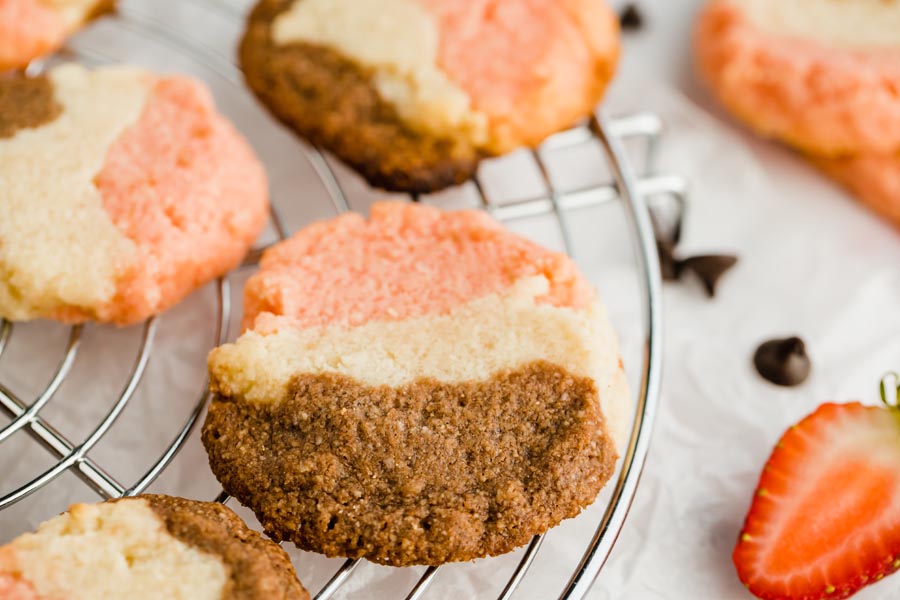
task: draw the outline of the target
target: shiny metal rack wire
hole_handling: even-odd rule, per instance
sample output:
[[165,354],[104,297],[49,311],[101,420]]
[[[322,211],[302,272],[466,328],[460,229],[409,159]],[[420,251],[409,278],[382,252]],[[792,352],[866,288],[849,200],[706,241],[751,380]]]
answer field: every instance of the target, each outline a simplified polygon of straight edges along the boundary
[[[687,193],[686,181],[674,175],[636,175],[623,146],[625,140],[636,138],[644,140],[646,170],[650,172],[663,124],[655,115],[644,113],[610,120],[596,114],[582,126],[552,136],[532,155],[547,194],[500,204],[489,196],[477,175],[472,181],[482,207],[503,223],[543,215],[555,216],[565,249],[572,253],[572,241],[565,221],[570,211],[621,201],[628,218],[641,289],[644,332],[641,378],[636,392],[634,421],[606,509],[578,564],[559,595],[560,600],[582,599],[600,572],[622,528],[635,493],[648,450],[659,397],[662,342],[661,284],[654,231],[648,203],[672,202],[677,213],[683,212]],[[44,390],[28,403],[0,382],[0,408],[11,420],[0,429],[0,445],[18,431],[25,431],[57,461],[53,465],[13,491],[0,490],[0,511],[22,500],[68,471],[73,473],[104,499],[140,494],[164,471],[193,431],[210,397],[204,385],[183,425],[163,451],[151,459],[144,474],[126,486],[90,457],[90,451],[109,431],[143,381],[145,370],[154,347],[157,318],[144,322],[141,340],[128,377],[116,400],[92,431],[79,441],[69,439],[43,417],[40,412],[52,400],[69,373],[78,354],[83,326],[72,326],[63,355]],[[126,2],[116,17],[118,26],[152,37],[209,68],[235,86],[242,86],[239,71],[225,52],[186,37],[157,18]],[[563,191],[554,188],[544,156],[548,153],[599,141],[612,179],[608,184]],[[306,148],[306,155],[338,214],[349,209],[349,202],[327,156],[314,148]],[[544,536],[536,536],[529,544],[498,598],[510,599],[539,553]],[[216,346],[226,341],[231,310],[228,277],[217,281]],[[350,577],[360,561],[348,559],[315,595],[315,600],[329,600]],[[423,598],[440,569],[429,566],[411,590],[398,596],[414,600]],[[242,19],[241,11],[215,0],[187,0],[232,19]],[[14,324],[0,319],[0,358],[15,339]],[[112,62],[113,58],[81,50],[72,57],[90,63]],[[272,226],[279,239],[287,237],[274,200],[271,211]],[[256,248],[246,257],[245,266],[256,265],[264,248]],[[29,70],[38,73],[43,65],[34,63]],[[229,500],[224,493],[215,498],[222,503]]]

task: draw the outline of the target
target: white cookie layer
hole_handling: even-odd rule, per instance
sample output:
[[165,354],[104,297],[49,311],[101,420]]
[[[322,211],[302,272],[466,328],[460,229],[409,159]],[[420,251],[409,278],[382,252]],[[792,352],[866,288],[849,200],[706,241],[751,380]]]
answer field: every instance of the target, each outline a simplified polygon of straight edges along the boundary
[[438,66],[439,31],[435,19],[414,0],[296,0],[290,8],[276,18],[272,26],[272,34],[275,42],[282,45],[294,42],[307,42],[331,47],[358,63],[372,68],[375,73],[375,85],[381,97],[394,105],[404,120],[437,133],[461,135],[479,144],[487,140],[487,116],[474,110],[467,93],[450,80]]
[[239,396],[255,402],[278,401],[286,395],[291,378],[297,374],[338,373],[370,385],[399,386],[425,377],[448,383],[483,381],[497,373],[540,360],[560,366],[575,375],[593,378],[597,384],[602,408],[611,434],[620,448],[627,435],[631,407],[627,383],[620,364],[617,338],[600,303],[583,312],[536,303],[536,298],[548,293],[549,283],[541,276],[521,280],[504,295],[494,295],[474,300],[445,315],[434,315],[387,322],[370,322],[358,327],[292,328],[288,319],[275,333],[263,335],[248,330],[234,343],[218,347],[209,356],[212,389],[227,396]]
[[152,600],[164,598],[170,600],[219,600],[228,580],[228,570],[218,557],[203,552],[173,537],[146,501],[142,499],[131,499],[114,503],[73,505],[68,512],[43,523],[36,532],[23,535],[11,543],[19,570],[41,598],[56,598],[70,600]]
[[134,244],[118,230],[104,208],[101,196],[93,181],[102,168],[110,146],[125,130],[139,119],[154,81],[152,76],[138,69],[114,67],[89,71],[77,65],[63,65],[49,72],[55,97],[62,110],[56,119],[40,127],[20,130],[10,139],[0,139],[0,316],[20,320],[39,317],[62,306],[69,305],[90,309],[109,301],[114,294],[117,269],[129,263],[135,252]]
[[900,49],[900,0],[727,0],[742,8],[758,28],[775,34],[815,40],[832,46],[848,48],[891,48]]

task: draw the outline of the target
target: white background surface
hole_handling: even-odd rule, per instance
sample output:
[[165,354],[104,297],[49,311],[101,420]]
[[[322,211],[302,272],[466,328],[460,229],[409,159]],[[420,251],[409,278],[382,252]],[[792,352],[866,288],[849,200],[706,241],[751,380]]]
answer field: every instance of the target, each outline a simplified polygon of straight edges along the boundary
[[[688,176],[694,185],[686,239],[687,247],[735,249],[742,260],[723,282],[718,299],[708,303],[686,287],[666,287],[667,336],[663,402],[646,471],[630,520],[595,591],[596,598],[750,598],[736,579],[729,557],[763,463],[783,430],[826,400],[875,402],[880,374],[900,366],[900,234],[856,205],[789,151],[748,135],[718,110],[693,76],[689,46],[691,23],[700,0],[643,1],[649,21],[646,30],[627,36],[621,82],[656,79],[666,90],[651,95],[673,129],[665,145],[667,166]],[[756,343],[768,337],[797,333],[806,339],[815,366],[812,377],[804,386],[784,391],[759,380],[749,361]],[[900,597],[900,580],[889,578],[857,595],[868,600]]]
[[[749,599],[735,575],[729,556],[762,465],[783,430],[826,400],[876,400],[877,384],[883,371],[900,368],[900,234],[864,211],[787,150],[751,138],[713,107],[691,74],[688,37],[696,1],[644,1],[648,24],[643,31],[626,36],[622,70],[607,106],[612,114],[653,109],[666,119],[667,133],[662,145],[661,169],[686,175],[693,185],[683,244],[684,252],[730,251],[740,255],[741,261],[722,281],[717,299],[709,302],[696,282],[666,286],[666,355],[662,405],[645,474],[626,527],[591,596],[598,599]],[[235,75],[227,63],[236,34],[235,21],[202,7],[205,0],[125,2],[142,15],[138,28],[131,19],[102,21],[74,42],[74,48],[164,69],[192,72],[212,85],[220,105],[250,139],[268,167],[276,202],[292,229],[332,213],[326,197],[293,137],[274,124],[246,93],[226,81]],[[212,341],[213,295],[208,288],[164,316],[145,382],[108,437],[90,454],[122,481],[132,482],[176,432],[203,384],[203,358]],[[601,291],[621,336],[626,366],[634,379],[640,363],[641,325],[634,269],[619,207],[611,206],[581,213],[570,221],[576,240],[576,257]],[[72,375],[45,411],[46,418],[74,439],[81,439],[108,407],[127,374],[139,331],[89,327]],[[38,323],[16,327],[8,353],[0,362],[0,380],[23,398],[33,398],[51,374],[68,332],[58,325]],[[552,531],[518,598],[552,598],[560,590],[603,508],[602,499],[584,515]],[[802,387],[783,391],[757,378],[749,360],[758,341],[792,333],[806,338],[814,363],[813,377]],[[0,513],[0,541],[9,539],[77,500],[97,500],[72,475],[66,475],[31,498]],[[427,598],[468,598],[477,591],[498,593],[517,556],[443,568]],[[209,500],[218,492],[196,435],[152,490]],[[411,589],[422,569],[396,570],[364,564],[345,589],[343,598],[396,597]],[[7,492],[52,463],[25,435],[16,435],[0,451],[0,490]],[[489,187],[497,197],[522,195],[539,186],[536,176],[520,156],[486,168]],[[565,187],[604,178],[596,153],[589,150],[556,156],[554,174]],[[316,591],[340,562],[293,551],[302,580]],[[551,246],[559,242],[553,222],[537,220],[517,225],[517,229]],[[153,22],[175,28],[194,39],[193,58],[166,43]],[[865,600],[887,600],[900,594],[900,576],[894,576],[858,595]],[[350,174],[344,179],[359,210],[373,197]],[[453,206],[468,201],[465,191],[443,194],[438,201]],[[236,301],[244,271],[233,280]]]

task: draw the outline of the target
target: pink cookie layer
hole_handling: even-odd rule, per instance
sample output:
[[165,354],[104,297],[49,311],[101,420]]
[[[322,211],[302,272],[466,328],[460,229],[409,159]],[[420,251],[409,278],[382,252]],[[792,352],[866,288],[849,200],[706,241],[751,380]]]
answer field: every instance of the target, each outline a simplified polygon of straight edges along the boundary
[[329,325],[356,326],[372,321],[395,321],[428,314],[445,314],[461,304],[505,290],[523,278],[542,274],[550,283],[549,293],[539,300],[559,307],[586,308],[595,295],[570,259],[510,233],[481,211],[444,212],[428,206],[397,201],[373,204],[369,220],[351,213],[309,226],[265,253],[260,270],[245,286],[245,327],[267,334],[283,326],[302,328]]
[[900,228],[900,154],[880,156],[862,156],[838,159],[814,159],[815,163],[833,178],[855,194],[862,203],[890,221],[896,226]]
[[36,0],[0,0],[0,71],[24,66],[33,59],[53,51],[61,45],[67,34],[65,24],[56,12]]
[[[158,81],[137,123],[126,131],[109,149],[104,166],[95,180],[106,209],[116,226],[137,245],[137,261],[126,266],[118,279],[115,299],[99,313],[101,318],[122,325],[138,322],[175,304],[195,288],[237,266],[266,223],[268,212],[267,180],[263,168],[246,142],[216,110],[208,91],[196,81],[181,77],[166,77]],[[69,321],[84,318],[79,310],[69,310],[55,316]]]
[[179,76],[160,80],[151,96],[140,120],[111,147],[104,166],[96,181],[106,208],[118,228],[138,245],[139,260],[120,281],[115,302],[121,314],[120,320],[135,321],[171,306],[196,287],[238,265],[266,222],[268,205],[267,181],[263,168],[248,145],[227,120],[217,113],[207,90],[194,81]]
[[5,600],[43,600],[37,594],[31,585],[23,580],[6,575],[0,574],[0,599]]
[[753,24],[741,9],[726,1],[718,0],[709,3],[699,18],[695,41],[699,68],[722,102],[737,116],[765,135],[775,137],[808,151],[825,155],[838,155],[858,153],[889,153],[900,150],[900,53],[896,50],[852,50],[829,47],[817,42],[787,38],[766,33]]
[[[612,71],[618,52],[618,26],[613,14],[601,0],[524,0],[513,2],[501,0],[479,0],[464,2],[449,0],[416,0],[439,19],[440,39],[438,61],[442,70],[470,96],[474,109],[485,114],[500,139],[516,137],[519,143],[537,143],[550,131],[566,126],[584,115],[586,102],[596,102]],[[524,111],[518,109],[523,104],[534,107]]]

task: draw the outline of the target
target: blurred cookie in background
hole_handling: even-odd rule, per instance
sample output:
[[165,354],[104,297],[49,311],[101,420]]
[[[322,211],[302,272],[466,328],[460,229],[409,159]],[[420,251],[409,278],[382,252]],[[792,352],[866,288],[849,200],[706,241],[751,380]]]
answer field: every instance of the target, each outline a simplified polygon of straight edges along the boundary
[[694,36],[698,71],[722,104],[735,116],[763,136],[780,140],[802,151],[811,161],[857,196],[865,204],[894,223],[900,223],[900,35],[900,2],[893,0],[857,0],[851,3],[839,0],[711,0],[701,11]]
[[448,0],[261,0],[252,12],[239,55],[249,86],[277,117],[310,142],[334,153],[374,185],[390,190],[427,193],[465,181],[473,174],[480,159],[539,143],[548,135],[572,125],[593,112],[613,74],[619,51],[618,16],[601,0],[522,0],[459,2]]
[[268,215],[268,187],[265,170],[245,140],[217,110],[205,85],[188,77],[159,75],[137,67],[113,66],[91,70],[65,63],[38,77],[16,76],[0,80],[0,317],[15,321],[49,318],[68,323],[95,321],[129,326],[169,308],[199,287],[237,266],[265,225]]
[[114,10],[116,0],[0,0],[0,71],[24,68],[30,61],[52,53],[59,49],[70,35],[98,16]]

